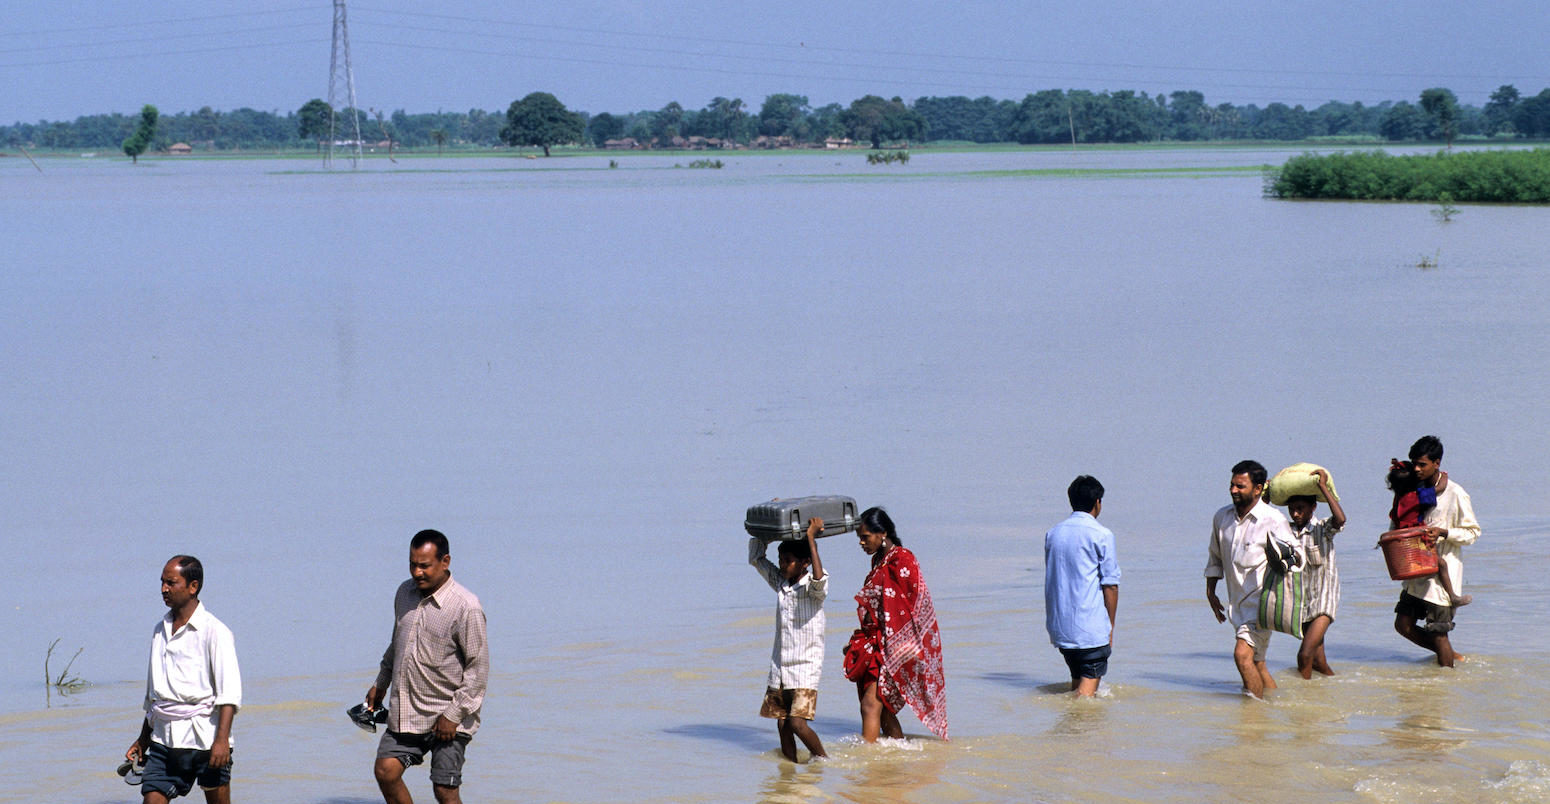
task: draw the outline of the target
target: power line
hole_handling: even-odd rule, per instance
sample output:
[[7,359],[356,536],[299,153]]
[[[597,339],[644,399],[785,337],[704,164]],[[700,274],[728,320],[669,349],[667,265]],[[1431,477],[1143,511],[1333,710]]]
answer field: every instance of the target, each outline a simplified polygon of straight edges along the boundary
[[[955,75],[1040,82],[1074,80],[1070,75],[1038,75],[952,68],[852,62],[815,62],[811,60],[766,56],[712,53],[635,45],[615,45],[479,32],[469,32],[419,26],[366,23],[367,25],[399,30],[469,36],[570,47],[580,47],[699,58],[804,65],[819,69],[842,68],[922,73],[930,75]],[[1310,92],[1382,93],[1398,91],[1391,87],[1352,87],[1296,86],[1261,84],[1217,84],[1204,84],[1208,88],[1271,91],[1292,90]],[[488,55],[519,55],[467,48],[422,44],[371,42],[400,47],[441,48],[454,52]],[[663,68],[661,65],[644,65],[604,60],[590,60],[555,56],[553,60],[635,67]],[[1074,79],[1081,82],[1118,84],[1137,80],[1133,77],[1120,78],[1084,76]],[[825,79],[833,76],[793,76],[751,71],[725,71],[744,74],[811,79]],[[522,58],[546,59],[551,57],[532,54],[519,54]],[[933,86],[962,86],[958,84],[938,83]],[[907,83],[906,79],[897,79],[892,83]],[[676,64],[673,69],[691,69]],[[997,87],[1001,89],[1025,89],[1021,88]],[[1159,79],[1147,83],[1162,83]]]
[[0,36],[33,36],[60,33],[70,33],[118,29],[166,24],[178,24],[201,21],[300,12],[298,11],[317,12],[315,6],[308,5],[285,9],[247,12],[236,12],[223,14],[145,21],[66,28],[25,30],[19,31],[11,30],[0,32]]
[[297,45],[314,45],[327,42],[317,38],[284,42],[272,42],[218,46],[168,51],[89,56],[45,61],[19,62],[0,64],[0,69],[19,67],[50,66],[65,64],[148,58],[163,56],[185,55],[271,47],[285,47]]
[[[928,87],[964,90],[965,84],[936,81],[855,75],[818,75],[749,70],[698,65],[640,63],[573,56],[556,56],[412,43],[372,40],[356,40],[360,43],[379,46],[570,63],[631,68],[789,79],[812,82],[845,83],[865,82],[875,85],[911,87]],[[1263,86],[1230,84],[1226,85],[1206,85],[1207,88],[1224,89],[1289,90],[1299,92],[1322,91],[1352,93],[1362,92],[1381,93],[1401,91],[1397,89]],[[1031,87],[1027,85],[976,84],[972,91],[981,92],[993,90],[1016,93],[1028,93]],[[1283,101],[1321,103],[1335,99],[1327,96],[1297,95],[1282,95]],[[1073,79],[1080,83],[1098,83],[1100,79]],[[1138,83],[1157,85],[1164,82],[1153,80]]]
[[242,29],[203,33],[170,34],[126,39],[104,40],[71,44],[41,46],[0,50],[0,54],[101,47],[122,44],[134,44],[148,42],[160,42],[173,39],[184,39],[210,37],[306,28],[315,28],[317,24],[309,22],[285,25],[264,26]]
[[869,55],[1066,66],[1088,68],[1106,68],[1231,73],[1255,73],[1275,75],[1318,75],[1339,76],[1360,75],[1365,77],[1423,79],[1499,80],[1501,76],[1472,74],[1426,73],[1394,73],[1363,71],[1296,70],[1272,68],[1207,67],[1116,62],[1093,62],[1046,60],[984,55],[969,55],[852,48],[656,33],[643,33],[630,31],[525,22],[493,18],[402,11],[368,6],[356,8],[386,14],[458,21],[482,25],[502,25],[604,35],[662,39],[750,47],[761,47],[786,50],[865,54]]

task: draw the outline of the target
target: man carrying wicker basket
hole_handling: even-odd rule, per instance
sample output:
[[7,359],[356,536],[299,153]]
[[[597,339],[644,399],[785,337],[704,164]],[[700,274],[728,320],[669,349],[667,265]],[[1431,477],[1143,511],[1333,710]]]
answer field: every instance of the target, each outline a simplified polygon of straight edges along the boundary
[[[1446,567],[1446,576],[1461,595],[1463,586],[1462,547],[1475,543],[1481,532],[1473,511],[1470,496],[1463,488],[1439,471],[1444,447],[1436,436],[1428,435],[1417,440],[1408,453],[1420,486],[1436,491],[1436,505],[1424,515],[1426,530],[1421,537],[1426,546],[1437,548],[1439,564]],[[1440,666],[1453,667],[1456,659],[1462,657],[1453,650],[1448,634],[1454,627],[1454,596],[1437,574],[1405,579],[1396,611],[1395,630],[1410,641],[1435,653]]]

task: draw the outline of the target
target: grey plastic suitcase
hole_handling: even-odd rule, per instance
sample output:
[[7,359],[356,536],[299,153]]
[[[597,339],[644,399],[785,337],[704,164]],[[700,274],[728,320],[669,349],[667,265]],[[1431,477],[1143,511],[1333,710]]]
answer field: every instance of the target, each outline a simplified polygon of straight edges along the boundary
[[778,498],[749,507],[745,519],[745,529],[750,535],[770,539],[795,540],[805,538],[808,519],[816,516],[823,519],[824,527],[819,537],[830,536],[855,530],[859,525],[857,505],[853,497],[836,495],[824,495],[793,498]]

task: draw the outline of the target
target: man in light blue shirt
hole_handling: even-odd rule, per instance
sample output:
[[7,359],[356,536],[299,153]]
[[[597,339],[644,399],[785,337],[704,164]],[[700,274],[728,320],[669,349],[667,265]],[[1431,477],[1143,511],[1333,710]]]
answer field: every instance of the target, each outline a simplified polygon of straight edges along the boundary
[[1045,534],[1045,595],[1046,625],[1052,644],[1059,649],[1071,672],[1071,688],[1078,696],[1092,696],[1098,691],[1100,678],[1106,673],[1118,603],[1118,586],[1121,575],[1116,556],[1114,534],[1096,521],[1102,507],[1103,486],[1095,478],[1082,474],[1068,486],[1068,498],[1074,513]]

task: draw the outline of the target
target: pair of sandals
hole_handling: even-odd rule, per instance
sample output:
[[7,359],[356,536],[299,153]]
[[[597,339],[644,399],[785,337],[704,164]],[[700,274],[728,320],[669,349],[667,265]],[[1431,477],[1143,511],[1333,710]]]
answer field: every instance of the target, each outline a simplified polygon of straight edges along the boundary
[[386,706],[374,709],[369,708],[363,703],[359,703],[347,710],[347,714],[351,721],[361,729],[370,733],[376,733],[378,724],[386,724],[388,720],[388,711]]
[[145,761],[144,756],[140,755],[134,760],[126,759],[116,768],[116,774],[123,778],[126,784],[137,786],[142,783]]

